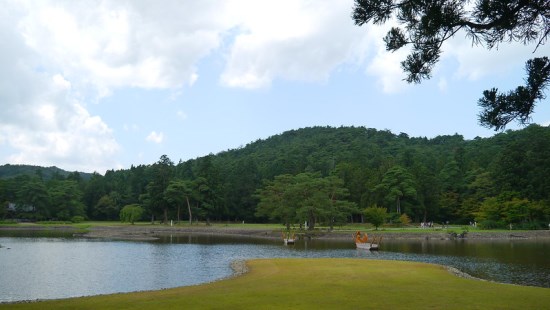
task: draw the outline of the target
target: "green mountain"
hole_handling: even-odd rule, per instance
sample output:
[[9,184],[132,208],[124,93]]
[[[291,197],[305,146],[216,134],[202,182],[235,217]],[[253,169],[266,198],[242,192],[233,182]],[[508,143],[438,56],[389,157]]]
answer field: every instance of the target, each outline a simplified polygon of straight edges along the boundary
[[[31,176],[40,176],[46,180],[50,180],[56,176],[60,176],[65,178],[73,172],[66,171],[55,166],[49,167],[44,167],[29,165],[15,165],[8,164],[0,166],[0,179],[6,179],[24,175]],[[92,176],[88,173],[79,172],[75,172],[80,175],[80,177],[87,180]]]
[[[530,228],[547,227],[550,213],[550,128],[532,124],[521,130],[498,133],[494,137],[465,140],[460,134],[439,136],[432,138],[409,136],[405,133],[395,134],[389,131],[362,127],[314,127],[288,131],[278,135],[252,142],[243,147],[176,163],[164,154],[155,164],[134,166],[129,169],[107,171],[104,176],[98,174],[77,178],[70,173],[66,179],[52,177],[61,173],[57,168],[44,168],[42,181],[37,178],[4,178],[24,172],[14,172],[18,166],[5,165],[0,170],[0,202],[17,202],[28,205],[37,205],[43,201],[38,214],[25,215],[37,218],[70,218],[77,215],[99,220],[116,220],[124,205],[139,204],[145,209],[144,218],[187,219],[190,209],[194,219],[224,221],[281,221],[278,214],[257,213],[258,205],[262,198],[259,193],[275,180],[316,182],[321,185],[330,176],[339,179],[348,194],[344,198],[361,210],[374,206],[385,208],[393,221],[399,221],[399,213],[406,213],[414,222],[429,221],[467,224],[477,220],[487,227],[507,227],[510,222],[516,227]],[[281,198],[291,207],[300,198],[301,192],[297,191]],[[343,217],[348,221],[363,221],[361,212],[351,211]],[[316,219],[320,224],[326,224],[330,216],[320,212]],[[25,174],[36,175],[37,167],[27,166]],[[303,213],[292,219],[303,223]],[[4,214],[9,217],[24,215]],[[7,167],[11,174],[3,172]]]

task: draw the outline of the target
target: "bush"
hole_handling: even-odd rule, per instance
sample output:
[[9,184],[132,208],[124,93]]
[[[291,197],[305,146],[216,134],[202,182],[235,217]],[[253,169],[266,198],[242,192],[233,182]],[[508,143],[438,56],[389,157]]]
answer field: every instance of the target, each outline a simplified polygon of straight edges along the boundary
[[70,224],[71,222],[66,221],[52,220],[50,221],[40,221],[36,222],[37,224],[50,225],[57,225]]
[[403,213],[399,218],[401,224],[405,226],[409,225],[411,222],[411,220],[409,216],[405,213]]
[[80,223],[84,221],[85,220],[83,216],[74,216],[71,218],[71,222],[74,223]]
[[533,230],[544,229],[548,229],[547,223],[545,223],[536,221],[534,222],[526,222],[514,224],[514,229],[525,230]]
[[485,220],[479,223],[479,227],[483,229],[505,229],[509,227],[504,222],[491,220]]
[[14,220],[0,220],[0,224],[17,224],[18,222]]
[[140,206],[136,204],[130,204],[132,205],[128,205],[124,206],[120,212],[120,220],[123,222],[129,222],[133,225],[135,221],[137,221],[142,218],[141,217],[144,212],[143,208]]

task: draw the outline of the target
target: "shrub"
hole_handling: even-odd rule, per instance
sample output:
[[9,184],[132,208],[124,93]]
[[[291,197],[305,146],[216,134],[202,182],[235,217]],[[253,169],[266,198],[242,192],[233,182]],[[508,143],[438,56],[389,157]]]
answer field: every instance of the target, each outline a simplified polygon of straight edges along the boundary
[[410,224],[411,223],[411,219],[410,218],[407,214],[403,213],[399,218],[399,219],[401,223],[401,224],[405,226]]
[[80,223],[84,221],[85,220],[83,216],[74,216],[71,218],[71,222],[74,223]]
[[507,227],[506,223],[500,221],[490,220],[485,220],[479,223],[479,227],[483,229],[503,229],[507,228]]
[[129,222],[133,225],[135,221],[140,220],[143,213],[144,212],[142,207],[136,204],[130,204],[132,205],[128,205],[124,206],[120,212],[120,220],[123,222]]
[[531,230],[544,229],[548,229],[547,223],[545,223],[538,221],[534,221],[536,222],[526,222],[514,224],[514,228],[516,229],[523,230]]

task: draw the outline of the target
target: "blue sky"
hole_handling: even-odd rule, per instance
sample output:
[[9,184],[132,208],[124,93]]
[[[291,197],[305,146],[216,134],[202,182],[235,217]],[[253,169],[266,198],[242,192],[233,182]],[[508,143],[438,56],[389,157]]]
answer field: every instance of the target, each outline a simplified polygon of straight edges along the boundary
[[[504,44],[490,51],[474,46],[461,33],[443,46],[443,57],[434,70],[432,78],[416,86],[405,83],[398,63],[406,57],[406,51],[385,53],[382,39],[388,27],[355,27],[350,17],[354,1],[163,1],[162,6],[156,1],[0,1],[5,8],[0,14],[0,39],[8,47],[0,51],[0,109],[0,163],[58,166],[64,169],[103,173],[107,170],[152,163],[165,153],[175,162],[243,146],[250,142],[290,130],[311,126],[361,126],[425,137],[458,133],[468,139],[492,136],[495,132],[477,125],[478,101],[483,90],[493,87],[508,91],[522,83],[524,62],[531,57],[550,54],[549,45],[543,45],[533,54],[534,47],[517,44]],[[550,121],[550,106],[548,99],[538,104],[532,122],[548,125]]]

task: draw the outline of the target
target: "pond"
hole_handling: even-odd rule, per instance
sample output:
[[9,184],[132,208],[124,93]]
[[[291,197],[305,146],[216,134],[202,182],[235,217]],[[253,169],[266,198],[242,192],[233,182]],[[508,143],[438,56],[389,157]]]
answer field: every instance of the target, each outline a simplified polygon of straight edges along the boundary
[[378,253],[355,249],[354,243],[341,241],[303,240],[292,246],[284,246],[279,240],[262,240],[246,238],[190,235],[184,236],[169,236],[154,242],[113,241],[76,238],[64,235],[36,236],[7,236],[4,231],[0,237],[0,302],[42,299],[50,299],[146,290],[155,290],[172,287],[194,285],[217,280],[233,275],[229,264],[235,260],[258,258],[293,257],[336,257],[420,261],[448,265],[477,277],[501,282],[550,287],[550,241],[523,240],[471,241],[386,240]]

